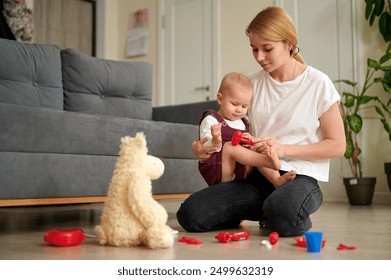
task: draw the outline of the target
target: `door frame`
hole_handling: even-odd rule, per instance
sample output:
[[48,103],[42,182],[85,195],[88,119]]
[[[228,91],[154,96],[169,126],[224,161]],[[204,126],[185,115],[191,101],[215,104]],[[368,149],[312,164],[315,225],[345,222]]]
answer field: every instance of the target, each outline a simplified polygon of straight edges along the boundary
[[[158,22],[157,32],[158,38],[158,46],[157,73],[157,79],[158,83],[157,88],[158,99],[157,97],[158,106],[171,105],[165,103],[166,95],[171,94],[165,92],[165,77],[164,73],[165,69],[165,36],[164,23],[165,19],[164,16],[165,6],[166,0],[159,0],[158,3],[158,12],[157,10]],[[212,24],[211,29],[212,27],[212,51],[211,56],[212,54],[211,84],[210,88],[211,92],[211,99],[215,99],[217,94],[218,82],[220,78],[220,51],[219,53],[220,45],[220,9],[220,0],[212,0],[212,12],[211,10],[212,18],[211,20]]]

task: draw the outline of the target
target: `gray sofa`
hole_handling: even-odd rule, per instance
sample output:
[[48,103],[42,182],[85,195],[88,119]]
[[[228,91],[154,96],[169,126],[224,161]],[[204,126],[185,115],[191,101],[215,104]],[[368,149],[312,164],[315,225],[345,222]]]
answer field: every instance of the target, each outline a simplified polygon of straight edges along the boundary
[[72,49],[62,49],[53,45],[29,44],[0,39],[0,206],[2,201],[47,198],[102,197],[106,195],[118,153],[120,138],[126,135],[134,136],[138,132],[142,131],[146,136],[150,154],[163,158],[165,165],[165,174],[158,180],[153,182],[153,194],[176,194],[191,193],[207,186],[197,170],[197,160],[191,152],[191,144],[197,137],[199,116],[203,110],[216,107],[215,101],[172,106],[152,107],[152,65],[144,62],[124,62],[101,59],[89,56]]

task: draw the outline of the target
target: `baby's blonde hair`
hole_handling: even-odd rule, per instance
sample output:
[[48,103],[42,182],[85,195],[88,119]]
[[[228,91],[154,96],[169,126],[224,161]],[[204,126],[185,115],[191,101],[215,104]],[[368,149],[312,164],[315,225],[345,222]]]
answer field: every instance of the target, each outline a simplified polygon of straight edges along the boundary
[[266,40],[276,42],[280,41],[284,41],[292,45],[291,55],[298,61],[305,64],[303,57],[299,53],[298,42],[298,38],[296,28],[293,21],[286,11],[281,8],[272,6],[274,7],[269,7],[259,12],[251,22],[246,30],[246,35],[255,34]]
[[226,74],[223,78],[219,89],[219,93],[223,94],[225,92],[229,92],[235,87],[240,86],[244,88],[248,89],[252,91],[252,83],[248,77],[246,75],[235,72],[233,72]]

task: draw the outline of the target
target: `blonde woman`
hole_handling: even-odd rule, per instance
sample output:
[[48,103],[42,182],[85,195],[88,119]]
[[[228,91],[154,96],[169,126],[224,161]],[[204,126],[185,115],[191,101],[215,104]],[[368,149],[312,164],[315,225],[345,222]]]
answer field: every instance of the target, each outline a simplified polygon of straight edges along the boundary
[[[301,235],[312,227],[310,216],[322,205],[323,197],[317,181],[328,181],[329,173],[329,159],[343,156],[345,145],[343,122],[338,107],[340,96],[327,75],[306,64],[299,53],[296,29],[292,20],[282,8],[270,7],[261,11],[250,23],[246,31],[252,53],[261,69],[250,77],[253,84],[254,95],[248,110],[248,114],[256,144],[250,148],[262,154],[271,143],[281,162],[280,174],[284,174],[292,170],[296,171],[296,177],[276,188],[256,169],[244,180],[216,184],[193,194],[184,201],[177,213],[177,220],[186,231],[207,231],[233,228],[237,228],[243,220],[263,221],[271,231],[276,231],[282,236],[296,236]],[[201,162],[209,158],[209,148],[202,146],[206,139],[193,142],[192,149]]]

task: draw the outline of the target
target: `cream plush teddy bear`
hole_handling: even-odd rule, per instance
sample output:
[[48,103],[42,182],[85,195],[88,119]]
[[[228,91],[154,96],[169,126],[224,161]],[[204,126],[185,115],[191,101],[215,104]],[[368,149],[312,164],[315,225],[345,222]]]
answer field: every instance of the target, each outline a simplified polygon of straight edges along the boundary
[[145,137],[143,133],[137,133],[134,138],[128,136],[121,138],[119,157],[116,163],[101,217],[101,224],[95,227],[95,231],[100,244],[102,245],[121,246],[140,246],[144,245],[152,249],[166,248],[172,246],[174,241],[174,237],[172,229],[166,225],[168,217],[166,210],[156,201],[152,198],[152,186],[151,181],[160,178],[164,171],[164,163],[159,159],[147,154],[148,152]]

